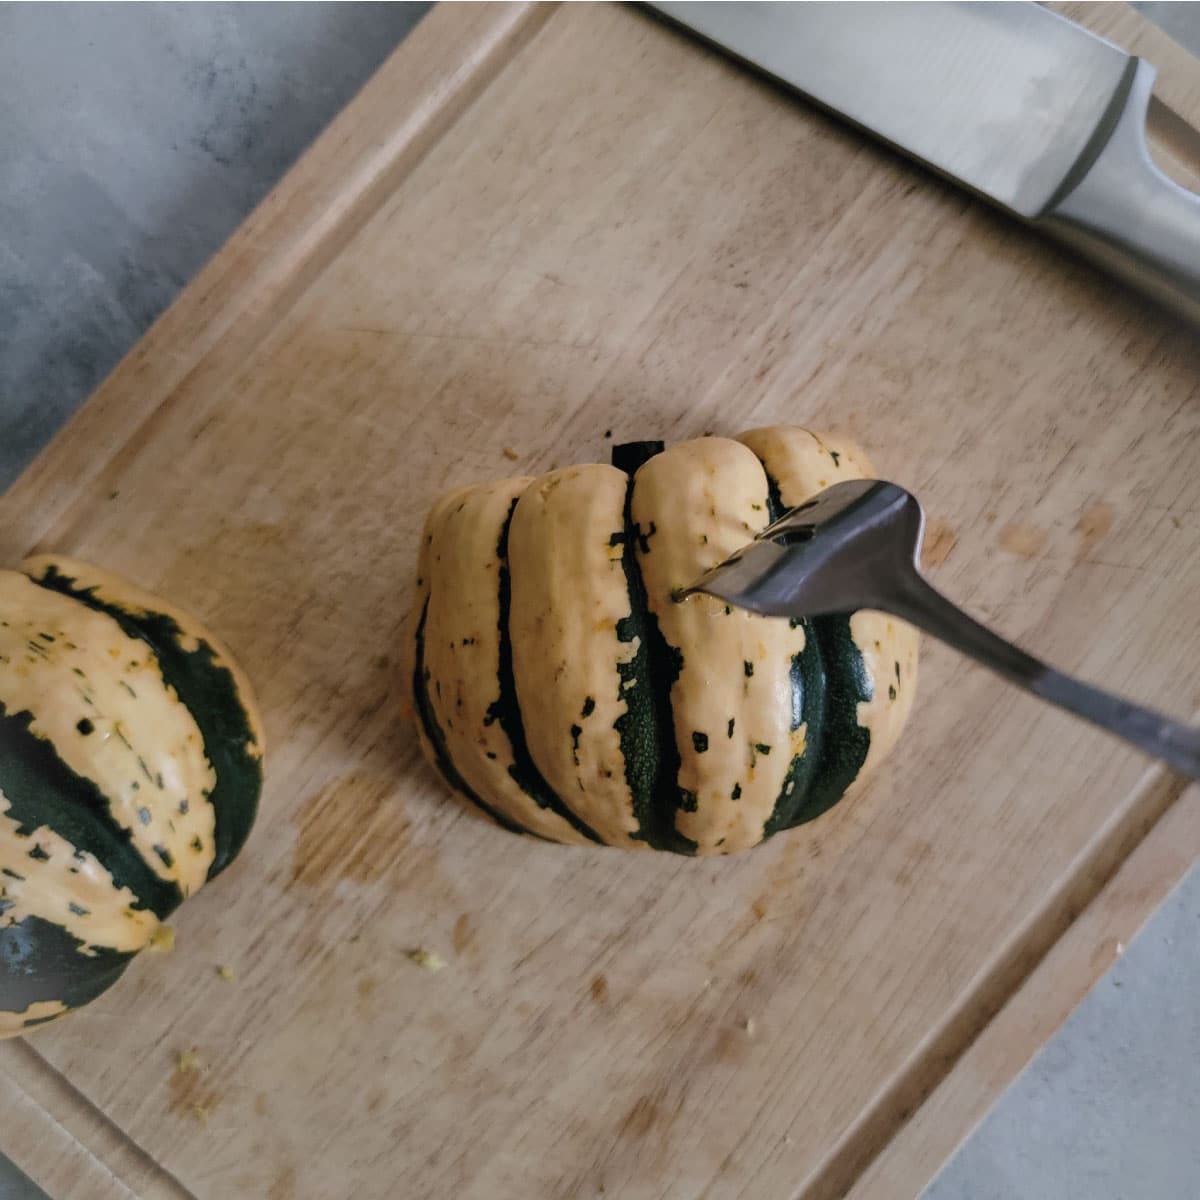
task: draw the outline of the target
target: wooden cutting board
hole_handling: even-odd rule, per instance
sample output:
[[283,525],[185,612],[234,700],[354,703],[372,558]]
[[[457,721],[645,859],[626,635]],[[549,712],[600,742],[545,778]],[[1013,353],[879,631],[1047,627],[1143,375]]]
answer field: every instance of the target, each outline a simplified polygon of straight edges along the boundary
[[[82,1014],[0,1049],[1,1148],[58,1197],[507,1197],[754,1198],[913,1194],[1200,849],[1197,797],[1138,757],[927,642],[912,734],[870,788],[816,823],[737,859],[697,861],[525,843],[461,810],[423,764],[397,705],[395,664],[423,509],[446,486],[605,456],[611,442],[793,422],[848,431],[933,514],[928,565],[947,592],[1063,666],[1178,712],[1200,709],[1200,402],[1195,335],[1050,245],[626,6],[493,6],[438,7],[0,504],[0,560],[48,547],[103,563],[193,607],[231,642],[258,685],[270,732],[269,782],[259,826],[239,863],[179,914],[174,953],[142,956],[121,984]],[[1186,160],[1200,100],[1186,57],[1123,7],[1072,10],[1163,66],[1171,156]],[[415,945],[435,949],[449,965],[431,974],[405,956]],[[177,1055],[194,1047],[201,1069],[177,1071]]]

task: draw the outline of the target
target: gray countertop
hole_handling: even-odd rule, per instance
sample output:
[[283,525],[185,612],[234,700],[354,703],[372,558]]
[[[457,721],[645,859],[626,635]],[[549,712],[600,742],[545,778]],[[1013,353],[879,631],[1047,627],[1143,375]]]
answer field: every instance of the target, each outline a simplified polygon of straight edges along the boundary
[[[8,484],[423,14],[425,4],[0,5],[0,489]],[[1194,1200],[1200,1193],[1200,873],[1194,870],[928,1189],[927,1200],[1074,1200]],[[1200,52],[1200,5],[1148,4],[1140,6],[1177,38]],[[0,1200],[22,1200],[42,1195],[0,1155]]]
[[924,1200],[1194,1200],[1200,1196],[1200,945],[1200,869],[1193,869],[1055,1036],[1035,1058],[925,1192]]
[[427,10],[428,4],[107,4],[0,5],[0,490],[6,485],[107,373]]

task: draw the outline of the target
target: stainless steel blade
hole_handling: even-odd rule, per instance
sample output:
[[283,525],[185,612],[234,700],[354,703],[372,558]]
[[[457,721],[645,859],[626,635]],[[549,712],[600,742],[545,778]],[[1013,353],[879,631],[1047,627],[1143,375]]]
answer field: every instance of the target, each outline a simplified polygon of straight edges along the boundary
[[1108,139],[1133,83],[1137,59],[1031,2],[778,3],[663,3],[649,6],[996,203],[1032,220],[1044,213]]

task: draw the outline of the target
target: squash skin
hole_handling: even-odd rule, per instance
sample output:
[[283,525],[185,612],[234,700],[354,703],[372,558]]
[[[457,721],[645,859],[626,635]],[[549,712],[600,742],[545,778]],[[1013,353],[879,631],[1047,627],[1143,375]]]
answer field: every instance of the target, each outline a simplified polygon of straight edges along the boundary
[[[506,573],[511,594],[498,639],[511,647],[510,663],[493,655],[470,671],[447,672],[436,661],[409,675],[422,744],[454,788],[461,765],[454,746],[432,755],[428,713],[438,687],[469,715],[457,731],[461,746],[487,741],[487,697],[496,692],[516,697],[507,721],[540,777],[592,838],[611,845],[706,855],[734,853],[823,813],[875,769],[898,739],[911,709],[917,674],[917,634],[908,625],[882,614],[865,612],[798,623],[735,610],[706,595],[675,602],[673,592],[740,547],[779,514],[838,480],[872,476],[871,464],[852,443],[791,427],[752,430],[734,439],[705,437],[666,449],[655,443],[616,448],[613,467],[581,466],[499,484],[512,515],[490,513],[480,528],[455,528],[444,520],[446,501],[436,505],[425,527],[417,606],[409,623],[409,655],[430,619],[471,638],[461,615],[495,591],[497,577]],[[546,807],[519,785],[499,755],[474,760],[469,797],[502,814],[503,823],[552,840],[580,841],[577,824],[567,838],[538,818]],[[478,552],[462,552],[463,541],[500,550],[489,576],[480,569]],[[453,494],[454,506],[468,512],[485,489],[463,488]]]
[[0,571],[0,1037],[11,1036],[86,1004],[112,985],[173,909],[232,862],[253,825],[262,781],[262,726],[249,683],[226,649],[190,615],[106,572],[54,555],[26,561],[19,572]]

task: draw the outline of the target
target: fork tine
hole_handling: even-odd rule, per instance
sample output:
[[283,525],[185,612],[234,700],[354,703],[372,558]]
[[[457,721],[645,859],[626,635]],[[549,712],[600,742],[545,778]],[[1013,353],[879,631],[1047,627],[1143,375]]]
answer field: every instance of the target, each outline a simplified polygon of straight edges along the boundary
[[706,572],[692,584],[677,591],[674,598],[680,600],[702,593],[711,595],[727,603],[769,615],[786,615],[779,607],[766,601],[761,595],[761,584],[778,571],[788,556],[788,549],[772,541],[757,541],[749,544]]
[[919,504],[906,490],[880,480],[853,480],[837,483],[767,526],[756,539],[674,595],[678,601],[703,591],[733,605],[766,615],[800,617],[852,611],[862,607],[878,607],[878,564],[916,558],[922,526]]

